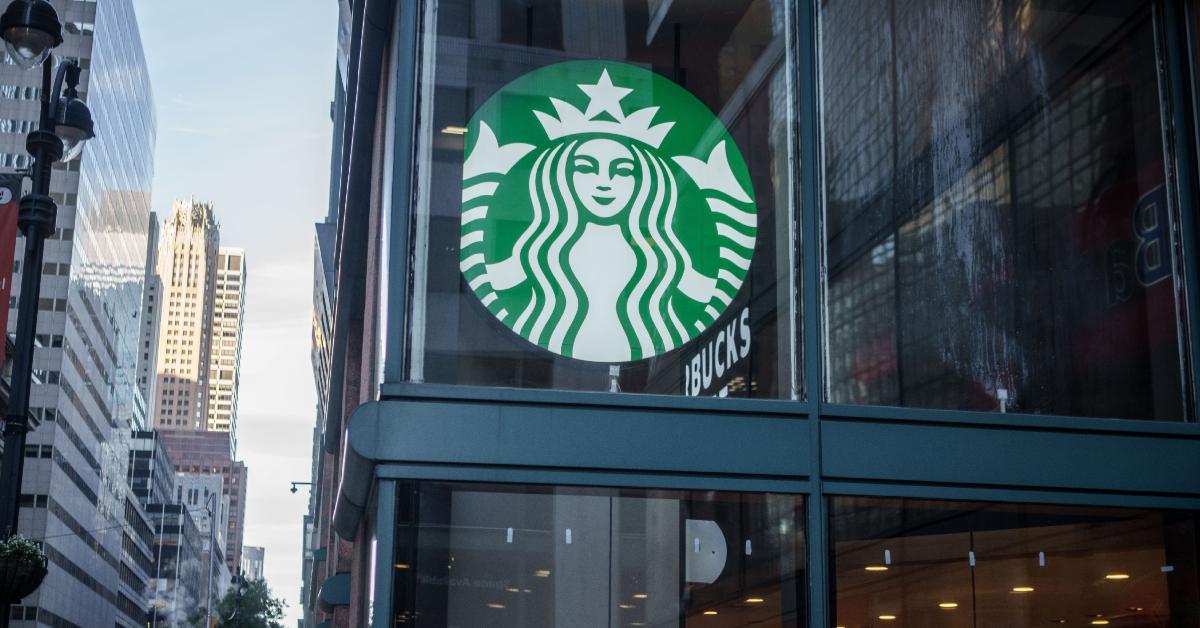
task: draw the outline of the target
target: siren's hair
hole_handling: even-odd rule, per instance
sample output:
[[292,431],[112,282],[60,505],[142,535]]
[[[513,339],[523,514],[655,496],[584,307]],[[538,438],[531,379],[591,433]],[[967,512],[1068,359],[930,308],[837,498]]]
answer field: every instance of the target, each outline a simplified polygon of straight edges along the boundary
[[[581,236],[586,223],[580,216],[580,202],[570,184],[570,166],[579,140],[560,143],[538,155],[528,180],[533,212],[531,223],[514,244],[514,254],[518,255],[532,291],[528,305],[514,323],[514,329],[540,345],[560,354],[573,344],[589,308],[588,298],[570,267],[568,253]],[[660,353],[687,340],[688,334],[673,310],[671,298],[690,260],[672,228],[678,198],[678,186],[667,162],[646,148],[627,143],[639,174],[627,214],[620,226],[636,257],[635,274],[618,297],[617,314],[627,338],[633,360]],[[562,286],[562,299],[558,297],[554,286]]]

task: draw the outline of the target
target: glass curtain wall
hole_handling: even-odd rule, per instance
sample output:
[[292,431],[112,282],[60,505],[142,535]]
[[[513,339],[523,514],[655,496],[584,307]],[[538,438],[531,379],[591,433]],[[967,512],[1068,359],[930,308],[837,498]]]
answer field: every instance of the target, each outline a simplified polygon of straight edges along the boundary
[[798,628],[805,625],[807,584],[804,549],[803,500],[797,496],[772,494],[432,483],[411,484],[400,491],[396,536],[394,619],[395,625],[524,627],[529,626],[614,627],[631,626],[725,628],[749,626]]
[[972,627],[977,626],[1200,626],[1200,591],[1196,577],[1195,513],[1130,509],[850,497],[832,498],[830,526],[837,626],[847,628],[874,626]]
[[1182,323],[1175,198],[1164,141],[1162,58],[1151,1],[1089,2],[1069,0],[829,0],[820,6],[827,283],[827,399],[839,403],[1166,420],[1185,419]]
[[420,170],[408,368],[412,382],[708,396],[797,398],[793,175],[792,88],[789,70],[789,0],[441,0],[426,4],[423,86]]

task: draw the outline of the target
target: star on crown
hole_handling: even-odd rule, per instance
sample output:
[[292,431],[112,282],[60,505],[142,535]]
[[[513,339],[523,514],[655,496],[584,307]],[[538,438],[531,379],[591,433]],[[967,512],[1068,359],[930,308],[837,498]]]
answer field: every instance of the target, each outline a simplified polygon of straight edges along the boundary
[[[650,107],[634,111],[626,117],[619,102],[634,90],[628,88],[618,87],[613,84],[607,70],[603,70],[596,84],[581,84],[577,85],[590,99],[585,112],[564,101],[553,97],[549,98],[558,117],[541,111],[533,112],[551,140],[573,135],[596,133],[624,136],[639,141],[658,149],[675,122],[667,122],[651,125],[653,118],[660,107]],[[596,119],[601,113],[609,115],[612,119]]]

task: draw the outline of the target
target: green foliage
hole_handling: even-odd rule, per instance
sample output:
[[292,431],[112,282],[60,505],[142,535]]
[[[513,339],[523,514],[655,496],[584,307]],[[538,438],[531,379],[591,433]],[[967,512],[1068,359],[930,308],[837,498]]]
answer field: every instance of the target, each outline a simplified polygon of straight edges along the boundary
[[46,557],[39,544],[18,534],[0,541],[0,560],[13,560],[32,563],[44,563]]
[[[213,615],[213,625],[217,628],[283,628],[282,622],[284,607],[284,602],[273,596],[265,580],[245,581],[240,596],[237,584],[231,586],[215,607]],[[197,628],[205,626],[205,608],[200,608],[191,616],[189,625]]]

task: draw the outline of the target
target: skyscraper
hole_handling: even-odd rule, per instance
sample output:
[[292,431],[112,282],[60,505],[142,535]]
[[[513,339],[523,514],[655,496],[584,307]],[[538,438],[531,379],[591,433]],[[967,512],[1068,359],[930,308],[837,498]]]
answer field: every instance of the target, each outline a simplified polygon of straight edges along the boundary
[[[94,115],[96,138],[87,145],[79,161],[55,165],[50,190],[59,207],[55,231],[46,245],[37,329],[42,340],[34,355],[35,378],[31,393],[31,412],[39,421],[28,437],[18,530],[29,537],[43,539],[50,566],[43,586],[13,609],[11,618],[56,626],[133,626],[143,624],[152,539],[150,521],[125,482],[128,463],[127,442],[130,429],[144,424],[145,404],[137,384],[137,362],[156,125],[151,90],[132,0],[107,0],[97,3],[53,0],[64,25],[65,41],[55,54],[78,59],[82,70],[80,89]],[[36,126],[40,71],[24,72],[9,61],[0,66],[0,170],[28,167],[24,132]],[[15,315],[9,315],[9,330],[15,329]]]
[[236,450],[236,430],[242,331],[247,272],[244,249],[221,247],[218,254],[212,316],[207,425],[206,429],[231,432]]
[[160,224],[156,212],[151,212],[148,226],[147,249],[142,306],[141,339],[139,344],[138,369],[138,386],[143,400],[147,403],[152,402],[156,381],[159,334],[158,319],[161,307],[162,281],[157,271]]
[[176,202],[164,226],[159,248],[157,271],[162,284],[157,351],[157,370],[151,409],[152,426],[169,429],[206,429],[208,402],[208,377],[211,342],[211,324],[217,274],[219,230],[211,204],[191,200]]

